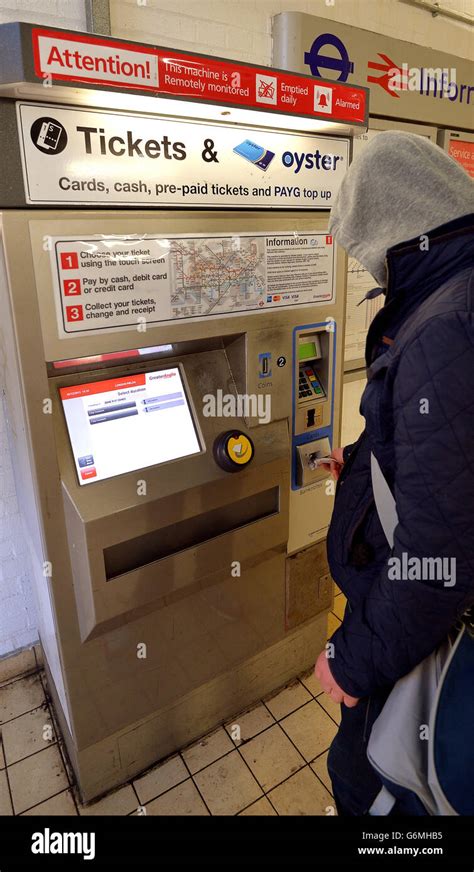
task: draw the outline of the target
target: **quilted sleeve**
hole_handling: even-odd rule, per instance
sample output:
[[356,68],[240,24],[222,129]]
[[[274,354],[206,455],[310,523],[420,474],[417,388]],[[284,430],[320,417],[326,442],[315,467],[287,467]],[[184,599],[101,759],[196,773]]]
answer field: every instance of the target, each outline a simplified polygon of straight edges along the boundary
[[474,599],[474,326],[470,312],[442,314],[426,322],[404,350],[395,379],[393,394],[395,465],[395,495],[399,522],[396,528],[391,556],[365,599],[345,619],[330,641],[334,644],[334,657],[328,663],[336,681],[350,695],[362,698],[381,686],[391,685],[432,652],[443,639],[457,618]]
[[348,459],[354,448],[357,443],[355,442],[353,443],[347,444],[343,449],[343,456],[344,464]]

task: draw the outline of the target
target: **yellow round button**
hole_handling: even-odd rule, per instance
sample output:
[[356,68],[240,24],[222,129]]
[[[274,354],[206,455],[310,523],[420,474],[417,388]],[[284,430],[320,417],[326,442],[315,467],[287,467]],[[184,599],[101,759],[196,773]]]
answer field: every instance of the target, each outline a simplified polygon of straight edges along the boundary
[[253,446],[249,439],[244,434],[240,434],[237,436],[231,436],[228,441],[226,447],[228,455],[232,461],[238,464],[243,465],[247,464],[252,459],[253,453]]

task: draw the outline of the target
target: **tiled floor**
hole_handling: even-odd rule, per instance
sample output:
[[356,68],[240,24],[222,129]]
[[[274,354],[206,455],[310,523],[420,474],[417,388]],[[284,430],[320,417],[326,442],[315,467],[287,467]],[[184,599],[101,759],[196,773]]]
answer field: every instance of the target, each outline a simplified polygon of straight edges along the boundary
[[[0,662],[0,815],[124,815],[137,814],[158,815],[319,815],[336,814],[326,765],[327,751],[337,728],[340,708],[322,693],[313,672],[302,676],[280,691],[133,781],[86,807],[81,804],[62,747],[54,728],[54,718],[46,697],[44,675],[37,648]],[[342,617],[345,600],[338,590],[328,624],[329,634],[333,632]]]

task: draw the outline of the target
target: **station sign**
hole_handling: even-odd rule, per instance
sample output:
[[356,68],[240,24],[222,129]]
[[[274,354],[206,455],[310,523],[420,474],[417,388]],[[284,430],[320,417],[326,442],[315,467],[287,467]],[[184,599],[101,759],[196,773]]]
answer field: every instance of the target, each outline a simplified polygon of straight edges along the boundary
[[304,75],[320,76],[339,84],[362,83],[370,89],[370,111],[375,116],[468,130],[474,128],[474,66],[471,58],[455,56],[439,50],[322,17],[299,12],[282,12],[273,18],[273,63]]

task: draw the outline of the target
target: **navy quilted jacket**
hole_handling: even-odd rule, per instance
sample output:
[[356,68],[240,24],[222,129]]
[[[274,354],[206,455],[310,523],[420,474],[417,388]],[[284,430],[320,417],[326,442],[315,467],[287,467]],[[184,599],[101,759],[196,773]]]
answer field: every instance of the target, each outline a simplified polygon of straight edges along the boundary
[[[420,238],[396,245],[387,252],[388,278],[386,304],[373,321],[367,338],[366,357],[369,378],[360,406],[367,425],[359,440],[345,450],[345,463],[337,486],[334,512],[328,536],[328,557],[333,577],[349,601],[351,610],[330,641],[335,645],[334,658],[328,661],[337,683],[349,694],[361,698],[398,680],[438,646],[456,620],[474,600],[474,215],[465,216],[429,232],[429,251],[420,251]],[[374,452],[395,497],[399,521],[391,554],[378,518],[371,485],[370,452]],[[442,557],[455,560],[455,582],[431,579],[394,580],[387,560],[394,555],[402,560],[412,558]]]

